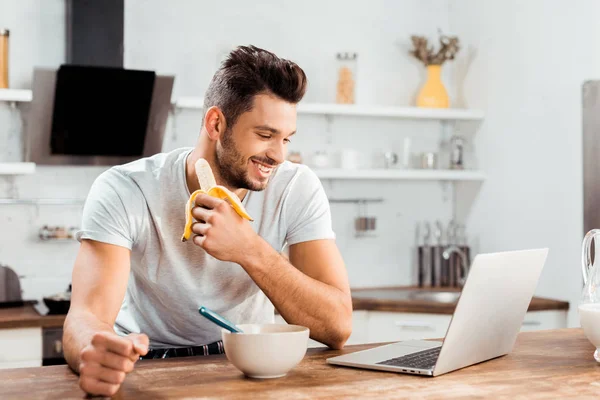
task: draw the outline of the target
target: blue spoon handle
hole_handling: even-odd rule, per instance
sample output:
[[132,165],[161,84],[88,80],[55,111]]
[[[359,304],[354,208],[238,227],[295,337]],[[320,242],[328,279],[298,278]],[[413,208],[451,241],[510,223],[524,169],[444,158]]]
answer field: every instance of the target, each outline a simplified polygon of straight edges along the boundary
[[223,317],[213,311],[210,310],[203,306],[199,309],[199,313],[203,316],[208,319],[212,322],[234,333],[243,333],[243,331],[235,326],[235,325]]

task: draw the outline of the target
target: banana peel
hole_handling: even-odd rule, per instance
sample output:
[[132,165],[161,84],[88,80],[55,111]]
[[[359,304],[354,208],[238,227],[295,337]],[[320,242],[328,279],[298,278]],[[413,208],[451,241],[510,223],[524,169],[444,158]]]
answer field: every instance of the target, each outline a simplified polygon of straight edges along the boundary
[[249,221],[253,221],[252,217],[247,212],[237,195],[222,185],[217,185],[211,168],[209,164],[206,160],[201,158],[195,163],[195,169],[200,185],[200,189],[193,192],[190,196],[186,205],[186,222],[181,240],[183,242],[188,241],[192,233],[191,227],[193,222],[192,209],[194,208],[197,195],[202,193],[217,198],[222,199],[227,201],[237,213],[241,217]]

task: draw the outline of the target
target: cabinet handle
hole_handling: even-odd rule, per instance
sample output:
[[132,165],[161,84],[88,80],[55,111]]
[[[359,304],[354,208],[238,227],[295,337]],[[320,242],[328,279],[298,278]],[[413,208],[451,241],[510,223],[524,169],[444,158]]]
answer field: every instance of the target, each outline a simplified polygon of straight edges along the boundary
[[62,342],[60,340],[56,340],[54,343],[54,349],[56,353],[62,353]]
[[541,322],[537,321],[523,321],[522,325],[535,326],[540,326],[541,324]]
[[435,327],[425,322],[413,321],[396,321],[394,325],[402,329],[408,329],[429,330],[435,330]]

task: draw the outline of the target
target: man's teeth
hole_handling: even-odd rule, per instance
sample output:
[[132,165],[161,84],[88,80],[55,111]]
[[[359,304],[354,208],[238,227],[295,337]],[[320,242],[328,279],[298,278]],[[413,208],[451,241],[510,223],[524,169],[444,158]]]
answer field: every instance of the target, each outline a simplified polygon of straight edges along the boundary
[[272,168],[270,167],[266,167],[261,164],[257,164],[258,169],[263,172],[266,173],[267,173],[271,172]]

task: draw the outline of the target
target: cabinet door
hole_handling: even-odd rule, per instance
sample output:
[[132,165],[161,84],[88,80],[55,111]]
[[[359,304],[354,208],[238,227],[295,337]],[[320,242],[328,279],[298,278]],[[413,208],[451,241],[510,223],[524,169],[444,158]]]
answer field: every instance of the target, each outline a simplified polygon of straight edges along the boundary
[[42,335],[41,328],[36,328],[0,329],[0,368],[28,367],[35,366],[42,366]]
[[353,311],[353,319],[352,323],[353,327],[351,335],[346,344],[347,345],[363,344],[368,342],[368,311],[362,310]]
[[405,313],[369,311],[368,317],[367,343],[394,342],[405,340],[415,340],[441,338],[445,337],[452,315],[432,314]]
[[[367,323],[367,311],[360,310],[356,311],[353,311],[353,329],[352,333],[350,337],[346,343],[346,345],[367,343],[367,332],[368,328]],[[309,339],[308,347],[323,347],[327,345],[325,345],[319,342]],[[276,313],[275,318],[275,323],[286,323],[282,316]]]
[[529,312],[525,315],[523,323],[522,322],[521,332],[528,331],[555,329],[567,328],[567,311],[547,310],[549,311],[541,311]]

